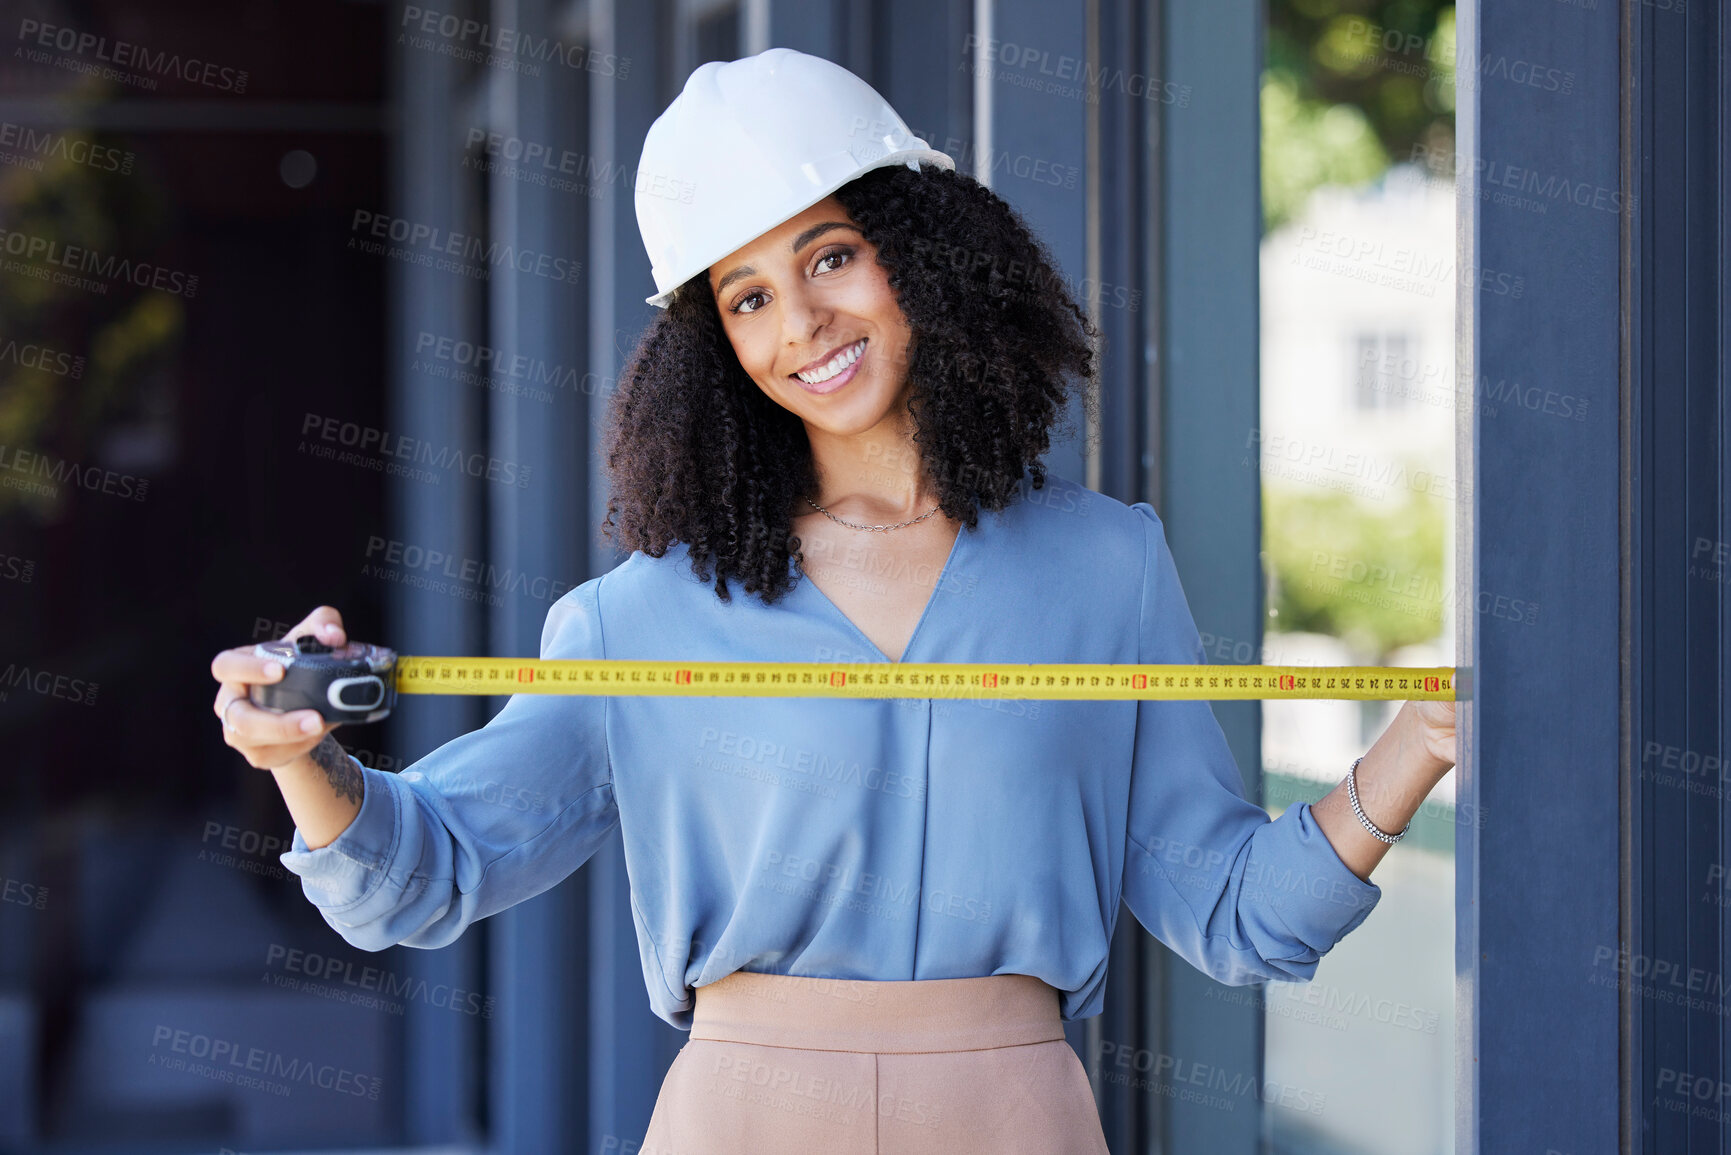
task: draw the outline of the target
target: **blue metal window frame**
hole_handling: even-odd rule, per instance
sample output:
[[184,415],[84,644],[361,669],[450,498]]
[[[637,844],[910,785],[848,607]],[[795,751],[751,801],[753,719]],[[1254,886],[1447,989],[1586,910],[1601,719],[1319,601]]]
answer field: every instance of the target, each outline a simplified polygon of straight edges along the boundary
[[[1688,471],[1668,467],[1665,452],[1692,436],[1679,401],[1689,392],[1711,410],[1713,344],[1703,364],[1681,346],[1648,352],[1657,333],[1710,341],[1668,310],[1713,308],[1716,267],[1693,281],[1655,263],[1654,241],[1676,245],[1701,223],[1677,212],[1686,199],[1682,167],[1654,168],[1646,137],[1674,138],[1702,127],[1679,89],[1681,53],[1651,50],[1654,19],[1679,19],[1637,2],[1616,6],[1461,4],[1457,15],[1462,70],[1493,61],[1553,62],[1574,76],[1569,96],[1485,78],[1458,87],[1459,366],[1477,404],[1459,406],[1458,476],[1472,485],[1460,504],[1458,588],[1464,591],[1457,638],[1463,677],[1458,795],[1487,821],[1457,826],[1457,1148],[1461,1151],[1675,1151],[1674,1144],[1651,1145],[1647,1006],[1621,993],[1606,956],[1652,943],[1657,928],[1687,902],[1685,858],[1699,858],[1684,799],[1655,799],[1629,756],[1649,728],[1649,710],[1713,711],[1701,670],[1663,669],[1651,644],[1655,630],[1672,631],[1692,600],[1660,535],[1691,501]],[[1587,402],[1587,418],[1568,421],[1506,401],[1509,382],[1521,390],[1556,391]],[[1537,623],[1512,630],[1493,613],[1497,598],[1520,592],[1543,607]],[[1500,291],[1496,270],[1522,277],[1522,295]],[[1669,356],[1695,361],[1694,375],[1667,372]],[[1510,195],[1549,199],[1542,211],[1502,200]],[[1490,389],[1505,396],[1498,413],[1483,407]],[[1672,580],[1656,599],[1655,569]]]
[[[1720,7],[1627,3],[1621,11],[1624,93],[1622,177],[1638,205],[1624,229],[1622,342],[1624,666],[1622,777],[1624,871],[1622,952],[1611,968],[1620,980],[1622,1151],[1648,1153],[1727,1149],[1727,1032],[1723,1011],[1731,934],[1722,902],[1731,818],[1726,795],[1727,714],[1731,714],[1731,614],[1727,613],[1726,553],[1731,551],[1731,414],[1726,381],[1728,253],[1727,111],[1731,90],[1726,64],[1731,32]],[[1689,757],[1719,760],[1720,771],[1690,782]]]
[[[1157,75],[1189,91],[1188,103],[1162,107],[1160,167],[1162,300],[1156,381],[1159,428],[1156,501],[1185,581],[1186,596],[1201,629],[1218,637],[1245,640],[1260,653],[1265,612],[1261,552],[1261,469],[1242,465],[1254,432],[1260,429],[1260,108],[1263,8],[1250,0],[1212,0],[1207,4],[1163,4],[1163,55]],[[1176,1059],[1254,1078],[1261,1087],[1264,1045],[1264,1007],[1259,987],[1238,1003],[1207,998],[1213,980],[1155,943],[1158,1050]],[[1223,1112],[1199,1103],[1168,1100],[1158,1105],[1158,1151],[1258,1152],[1264,1148],[1263,1111]],[[1212,702],[1251,799],[1261,798],[1261,707],[1259,702]]]
[[[462,182],[428,176],[453,172],[454,151],[447,137],[463,90],[460,72],[450,59],[394,47],[386,53],[395,103],[418,114],[402,119],[390,137],[389,180],[392,210],[411,220],[461,221],[471,209]],[[393,263],[387,274],[391,344],[386,412],[394,425],[420,429],[453,445],[471,441],[483,418],[474,396],[418,388],[401,350],[413,347],[414,334],[423,329],[453,335],[478,335],[480,306],[474,287],[413,264]],[[485,1109],[484,1088],[477,1086],[473,1057],[488,1046],[474,1022],[412,1006],[405,1012],[405,1133],[416,1144],[477,1138],[474,1121]],[[483,502],[468,489],[397,483],[389,488],[389,521],[400,540],[440,542],[469,556],[482,556]],[[407,653],[483,653],[487,624],[472,602],[456,610],[437,604],[430,591],[407,588],[386,601],[386,630]],[[389,721],[392,742],[415,758],[486,721],[482,700],[459,703],[404,702]],[[430,983],[476,986],[484,961],[483,939],[472,935],[440,952],[400,950],[400,964],[407,973]]]

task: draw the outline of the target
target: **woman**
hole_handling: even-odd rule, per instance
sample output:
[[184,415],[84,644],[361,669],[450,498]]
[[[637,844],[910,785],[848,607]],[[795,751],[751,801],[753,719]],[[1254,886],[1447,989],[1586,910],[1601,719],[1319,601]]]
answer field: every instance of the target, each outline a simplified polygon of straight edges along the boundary
[[[1083,1068],[1064,1039],[1062,1021],[1098,1013],[1119,903],[1179,955],[1225,983],[1304,979],[1381,897],[1368,875],[1454,758],[1452,703],[1408,703],[1339,790],[1270,818],[1243,795],[1240,775],[1208,703],[514,696],[493,720],[393,776],[360,767],[316,716],[272,715],[245,700],[246,686],[281,676],[242,646],[212,662],[228,743],[274,774],[298,828],[283,861],[340,935],[362,948],[445,946],[476,920],[547,889],[576,869],[620,825],[646,984],[654,1011],[691,1035],[661,1087],[644,1152],[1104,1152],[1104,1141]],[[545,658],[910,662],[1198,663],[1203,653],[1157,514],[1047,475],[1038,462],[1073,382],[1093,373],[1092,330],[1041,246],[1006,203],[928,150],[864,82],[829,62],[781,49],[697,70],[647,138],[637,204],[663,312],[632,354],[609,414],[610,530],[630,559],[563,596],[546,617]],[[323,605],[292,631],[343,642],[340,615]]]

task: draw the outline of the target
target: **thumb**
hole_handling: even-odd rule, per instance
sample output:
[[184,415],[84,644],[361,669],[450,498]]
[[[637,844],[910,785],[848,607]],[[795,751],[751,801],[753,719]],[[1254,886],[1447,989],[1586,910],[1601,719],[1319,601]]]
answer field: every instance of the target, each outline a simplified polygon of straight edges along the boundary
[[283,640],[292,640],[310,632],[319,641],[332,646],[344,645],[347,639],[340,612],[331,606],[322,605],[316,608],[291,630]]

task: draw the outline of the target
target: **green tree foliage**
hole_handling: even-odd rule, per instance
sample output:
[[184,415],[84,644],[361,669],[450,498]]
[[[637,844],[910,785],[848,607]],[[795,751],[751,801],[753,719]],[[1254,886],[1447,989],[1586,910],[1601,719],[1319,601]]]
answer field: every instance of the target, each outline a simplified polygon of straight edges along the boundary
[[[106,439],[121,427],[165,420],[171,405],[173,361],[185,333],[184,298],[132,283],[124,277],[99,278],[99,291],[43,276],[58,270],[47,255],[30,255],[0,279],[0,446],[53,457],[56,467],[100,465]],[[173,266],[171,212],[159,174],[148,156],[132,171],[133,155],[113,139],[93,140],[86,132],[51,134],[57,146],[23,164],[0,168],[0,225],[26,243],[64,256],[73,247],[108,257]],[[24,511],[37,523],[56,523],[68,517],[78,489],[58,480],[47,491],[0,486],[0,517]],[[75,148],[88,150],[94,142],[111,158],[126,158],[127,171],[71,160]],[[0,537],[15,528],[4,523]]]
[[1377,179],[1390,164],[1422,156],[1452,156],[1454,129],[1454,6],[1441,0],[1270,0],[1262,96],[1262,157],[1265,231],[1278,227],[1299,212],[1312,189],[1325,184],[1360,185]]
[[1355,649],[1379,662],[1396,647],[1432,640],[1441,633],[1446,605],[1452,604],[1452,575],[1444,573],[1444,509],[1442,501],[1425,493],[1409,492],[1404,502],[1380,509],[1337,491],[1294,491],[1280,486],[1264,486],[1264,561],[1269,573],[1270,630],[1315,632],[1342,638]]

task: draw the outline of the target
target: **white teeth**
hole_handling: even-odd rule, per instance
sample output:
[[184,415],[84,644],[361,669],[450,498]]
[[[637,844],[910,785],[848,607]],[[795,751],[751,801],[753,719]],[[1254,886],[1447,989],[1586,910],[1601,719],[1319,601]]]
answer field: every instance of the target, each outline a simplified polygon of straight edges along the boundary
[[837,354],[834,358],[819,369],[809,372],[799,372],[794,375],[807,384],[819,384],[833,377],[844,370],[861,356],[867,339],[862,339]]

